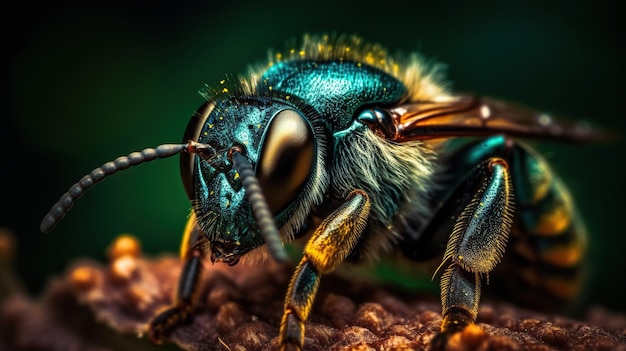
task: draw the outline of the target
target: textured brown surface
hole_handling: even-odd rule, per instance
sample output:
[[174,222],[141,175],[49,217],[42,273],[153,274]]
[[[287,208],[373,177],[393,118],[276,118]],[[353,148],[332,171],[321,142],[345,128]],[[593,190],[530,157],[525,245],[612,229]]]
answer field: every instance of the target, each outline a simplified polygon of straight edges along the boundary
[[[15,290],[6,294],[0,304],[0,350],[167,350],[181,348],[188,350],[277,350],[278,327],[282,313],[283,296],[292,269],[269,262],[254,266],[239,265],[234,267],[207,264],[198,292],[198,310],[193,320],[175,330],[164,345],[158,347],[151,344],[142,336],[151,317],[172,300],[181,266],[179,259],[172,256],[152,258],[142,258],[138,243],[126,238],[115,242],[109,252],[111,260],[107,266],[87,261],[77,262],[68,268],[67,273],[51,282],[40,298],[32,299]],[[311,317],[306,325],[305,350],[425,350],[441,323],[439,300],[431,296],[404,296],[329,276],[324,278]],[[626,350],[626,318],[601,309],[591,310],[585,322],[523,310],[511,305],[484,301],[479,311],[479,327],[469,328],[449,341],[449,350]]]

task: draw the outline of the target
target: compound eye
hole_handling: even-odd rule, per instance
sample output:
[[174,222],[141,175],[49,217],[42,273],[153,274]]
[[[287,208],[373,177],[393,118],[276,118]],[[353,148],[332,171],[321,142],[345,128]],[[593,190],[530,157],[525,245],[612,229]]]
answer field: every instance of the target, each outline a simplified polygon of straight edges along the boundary
[[277,214],[287,206],[298,194],[312,171],[315,154],[314,136],[310,124],[298,111],[291,109],[286,109],[277,113],[273,118],[265,133],[258,164],[256,168],[256,174],[267,201],[272,214]]
[[[206,102],[195,111],[187,125],[182,142],[186,143],[191,140],[196,141],[199,139],[200,133],[214,105],[212,102]],[[188,153],[181,153],[180,164],[181,176],[185,190],[189,199],[193,200],[195,197],[193,186],[194,162],[195,156]]]

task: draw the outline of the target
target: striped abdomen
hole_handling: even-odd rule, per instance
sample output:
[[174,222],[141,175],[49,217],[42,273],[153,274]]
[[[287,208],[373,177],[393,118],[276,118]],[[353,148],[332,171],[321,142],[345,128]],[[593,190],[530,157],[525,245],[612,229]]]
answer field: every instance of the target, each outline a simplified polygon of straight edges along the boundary
[[509,288],[507,295],[532,307],[548,309],[560,309],[569,305],[579,296],[583,280],[586,248],[586,230],[576,211],[571,197],[564,184],[541,156],[526,146],[518,145],[514,148],[513,167],[513,181],[516,201],[514,226],[511,233],[508,252],[502,265],[506,272],[502,274],[506,281],[505,286]]

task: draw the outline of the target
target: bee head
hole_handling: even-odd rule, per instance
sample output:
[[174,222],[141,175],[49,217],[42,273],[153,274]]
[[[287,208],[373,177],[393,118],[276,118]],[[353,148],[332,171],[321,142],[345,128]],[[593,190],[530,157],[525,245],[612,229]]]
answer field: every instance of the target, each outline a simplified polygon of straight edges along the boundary
[[196,141],[203,146],[199,152],[181,154],[181,170],[182,180],[196,216],[198,225],[210,243],[212,261],[236,262],[238,258],[255,248],[267,243],[270,251],[275,257],[282,252],[282,242],[276,228],[286,224],[302,200],[301,192],[311,180],[316,164],[318,150],[313,128],[304,113],[290,104],[276,98],[255,96],[251,97],[231,97],[217,101],[207,102],[196,111],[188,125],[184,139]]

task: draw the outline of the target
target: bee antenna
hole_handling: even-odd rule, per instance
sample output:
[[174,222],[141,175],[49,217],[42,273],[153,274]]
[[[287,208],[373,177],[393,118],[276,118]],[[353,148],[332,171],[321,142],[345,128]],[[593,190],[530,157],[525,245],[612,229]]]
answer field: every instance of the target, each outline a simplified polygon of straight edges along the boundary
[[45,233],[51,232],[73,205],[80,197],[96,183],[117,172],[139,164],[151,161],[158,158],[166,158],[184,152],[195,153],[202,145],[195,142],[189,142],[185,144],[166,144],[160,145],[155,148],[147,148],[139,152],[133,152],[126,156],[119,157],[113,161],[108,162],[90,172],[69,188],[52,207],[41,223],[40,230]]
[[287,255],[281,240],[268,205],[262,193],[258,180],[255,176],[251,162],[242,153],[242,149],[236,146],[230,150],[229,155],[233,163],[233,167],[238,173],[251,206],[252,212],[270,252],[274,259],[279,262],[283,262],[287,260]]

